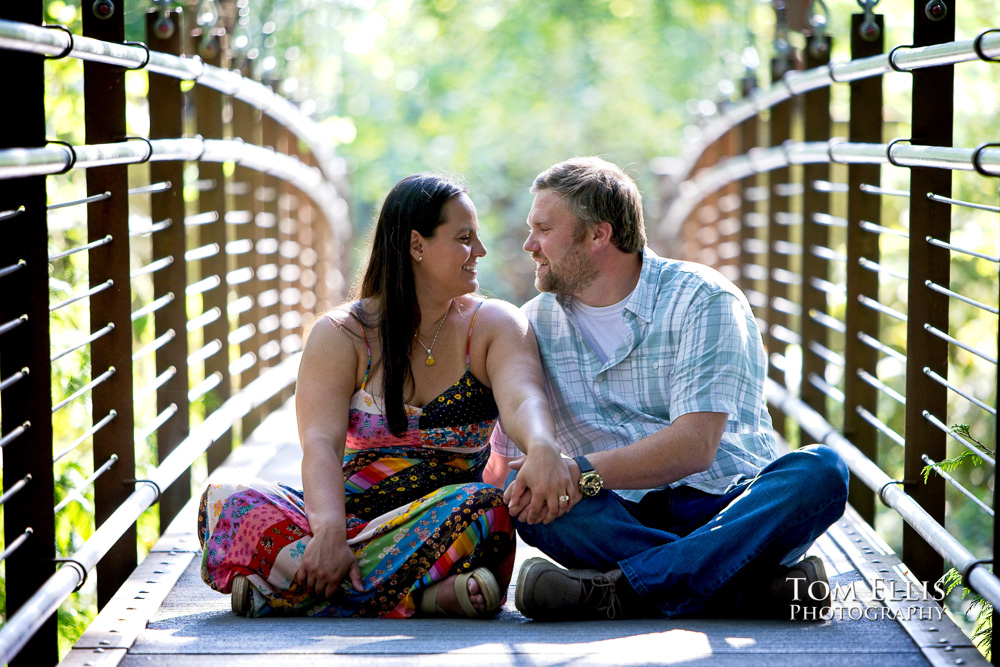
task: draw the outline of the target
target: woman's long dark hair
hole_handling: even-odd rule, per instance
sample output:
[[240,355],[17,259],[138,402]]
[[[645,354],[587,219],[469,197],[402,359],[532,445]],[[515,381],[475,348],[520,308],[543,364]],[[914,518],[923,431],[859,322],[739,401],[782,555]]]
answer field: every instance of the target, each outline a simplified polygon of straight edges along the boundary
[[380,340],[384,407],[390,431],[398,437],[405,433],[407,425],[403,394],[406,383],[413,378],[410,357],[414,337],[422,319],[416,297],[410,254],[412,229],[426,238],[431,238],[444,219],[443,208],[450,199],[466,192],[466,188],[455,181],[438,175],[418,174],[406,178],[396,184],[387,196],[379,215],[366,268],[357,297],[371,299],[377,309],[375,313],[363,313],[359,302],[355,307],[355,314],[364,325],[378,328]]

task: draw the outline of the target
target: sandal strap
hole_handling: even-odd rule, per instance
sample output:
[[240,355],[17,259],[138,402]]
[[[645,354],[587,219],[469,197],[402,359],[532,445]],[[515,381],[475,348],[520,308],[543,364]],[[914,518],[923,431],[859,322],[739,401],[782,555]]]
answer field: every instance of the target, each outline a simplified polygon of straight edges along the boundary
[[485,600],[487,613],[499,608],[502,597],[499,585],[493,572],[486,568],[482,567],[476,569],[470,573],[479,585],[480,591]]
[[442,582],[437,582],[425,588],[421,592],[420,601],[418,607],[419,611],[424,614],[433,615],[440,615],[445,613],[443,609],[437,604],[437,594]]
[[[453,581],[455,596],[464,615],[469,618],[479,618],[492,614],[498,608],[501,597],[498,584],[492,572],[485,568],[477,568],[471,572],[457,575]],[[444,581],[440,581],[423,589],[417,608],[423,614],[439,616],[454,616],[444,610],[437,602],[437,592]],[[479,585],[480,593],[484,597],[486,604],[486,609],[482,612],[476,609],[472,602],[468,589],[468,580],[473,577]]]
[[468,590],[468,580],[474,576],[474,573],[460,574],[454,580],[454,588],[457,600],[465,615],[471,618],[478,618],[483,615],[473,606]]

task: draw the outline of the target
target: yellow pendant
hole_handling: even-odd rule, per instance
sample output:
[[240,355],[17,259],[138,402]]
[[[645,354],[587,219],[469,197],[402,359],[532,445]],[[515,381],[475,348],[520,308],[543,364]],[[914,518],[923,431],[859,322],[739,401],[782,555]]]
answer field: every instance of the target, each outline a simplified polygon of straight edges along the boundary
[[436,361],[432,355],[430,354],[429,353],[425,361],[425,365],[430,366],[431,366],[435,365]]

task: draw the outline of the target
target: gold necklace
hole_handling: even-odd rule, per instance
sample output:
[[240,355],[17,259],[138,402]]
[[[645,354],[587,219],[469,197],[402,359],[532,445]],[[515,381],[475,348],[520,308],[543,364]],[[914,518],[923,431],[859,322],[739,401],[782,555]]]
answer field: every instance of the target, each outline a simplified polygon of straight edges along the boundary
[[447,310],[440,320],[430,346],[425,345],[419,337],[419,329],[414,335],[415,338],[421,346],[425,349],[427,356],[424,365],[431,366],[435,365],[436,361],[432,354],[432,349],[435,344],[444,322],[450,312],[453,301],[450,302]]

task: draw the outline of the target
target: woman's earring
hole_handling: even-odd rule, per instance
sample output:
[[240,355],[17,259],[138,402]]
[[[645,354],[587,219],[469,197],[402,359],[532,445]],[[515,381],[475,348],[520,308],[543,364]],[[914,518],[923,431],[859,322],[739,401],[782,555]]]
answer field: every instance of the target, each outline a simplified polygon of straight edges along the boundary
[[422,256],[418,256],[417,260],[418,262],[422,262],[423,257]]

